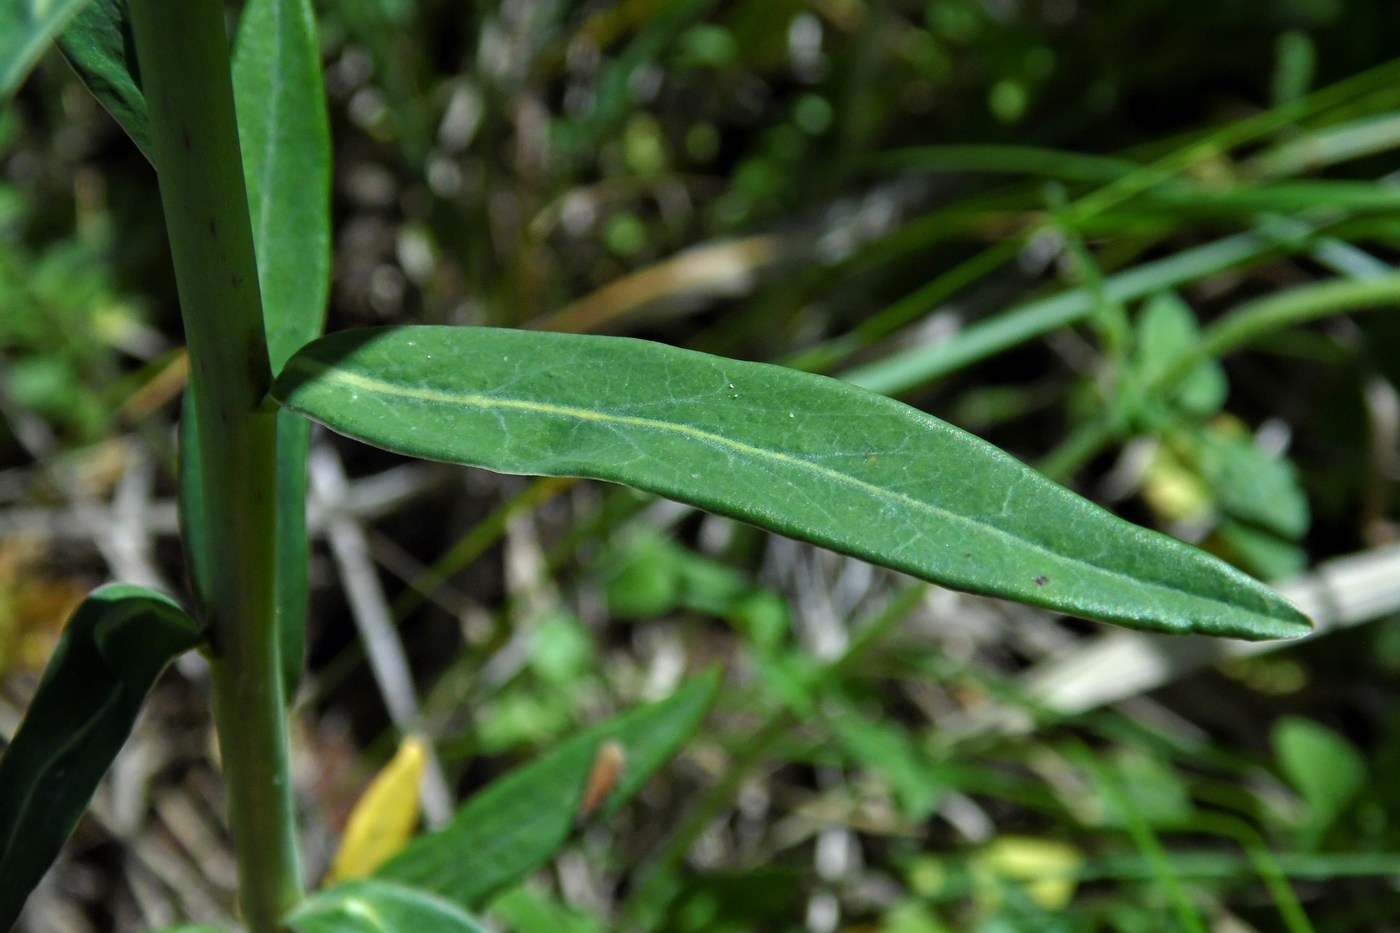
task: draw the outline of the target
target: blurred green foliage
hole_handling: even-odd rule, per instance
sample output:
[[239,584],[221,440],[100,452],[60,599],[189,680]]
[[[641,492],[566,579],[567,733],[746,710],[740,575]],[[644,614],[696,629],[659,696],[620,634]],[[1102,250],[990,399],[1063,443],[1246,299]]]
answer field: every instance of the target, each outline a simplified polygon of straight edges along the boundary
[[[1271,580],[1395,537],[1395,445],[1373,399],[1400,386],[1400,331],[1393,308],[1270,329],[1243,352],[1193,358],[1214,324],[1252,300],[1300,286],[1391,277],[1400,252],[1400,22],[1392,0],[1156,1],[1090,5],[1072,0],[626,0],[622,2],[331,0],[319,6],[336,147],[336,266],[331,324],[401,321],[595,328],[870,379],[1113,502],[1131,516],[1202,543]],[[652,515],[631,492],[569,498],[568,515],[532,499],[527,510],[552,537],[544,593],[487,594],[491,619],[460,653],[437,661],[427,711],[458,774],[554,744],[612,698],[643,695],[672,649],[729,660],[733,674],[711,734],[656,794],[578,841],[606,890],[591,903],[545,874],[497,897],[492,914],[519,931],[841,929],[913,933],[944,930],[1383,929],[1400,924],[1400,793],[1384,778],[1400,761],[1395,620],[1196,677],[1136,707],[1049,721],[1030,734],[957,734],[957,719],[991,698],[1039,714],[1012,676],[1034,655],[1013,623],[980,635],[997,617],[972,610],[939,628],[916,590],[882,576],[851,599],[844,569],[786,572],[753,532]],[[69,75],[53,56],[0,122],[0,342],[6,419],[37,416],[73,445],[101,437],[150,355],[141,303],[131,297],[132,251],[157,225],[119,199],[149,171],[97,114],[78,113],[86,135],[76,158],[62,146]],[[86,212],[31,167],[50,150],[118,196]],[[831,649],[813,629],[825,611],[848,640]],[[411,540],[430,564],[453,545]],[[450,615],[428,605],[404,630]],[[471,723],[448,714],[470,700]]]

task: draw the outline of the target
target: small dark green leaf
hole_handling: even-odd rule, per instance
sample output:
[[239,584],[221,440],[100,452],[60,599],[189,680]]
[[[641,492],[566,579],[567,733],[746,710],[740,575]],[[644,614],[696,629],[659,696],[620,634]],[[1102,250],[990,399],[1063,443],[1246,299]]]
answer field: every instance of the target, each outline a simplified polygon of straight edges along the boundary
[[377,876],[428,890],[470,908],[481,905],[488,896],[511,884],[552,857],[565,842],[577,824],[586,783],[600,747],[610,739],[622,747],[621,777],[599,812],[605,816],[631,797],[694,734],[715,696],[720,682],[717,670],[691,680],[670,698],[623,714],[571,738],[532,763],[516,769],[470,799],[443,830],[417,838],[380,869]]
[[96,98],[112,115],[147,158],[151,158],[150,132],[145,100],[141,87],[125,0],[92,0],[72,20],[58,39],[60,49],[70,64]]
[[313,894],[286,916],[286,924],[296,933],[435,933],[489,933],[485,927],[454,904],[424,891],[380,880],[361,880],[342,884]]
[[99,782],[128,737],[145,698],[158,676],[172,659],[202,642],[194,623],[177,604],[158,594],[133,585],[110,585],[92,592],[68,623],[15,738],[0,763],[0,928],[9,930],[28,895],[50,865],[86,807]]
[[1138,628],[1258,639],[1295,636],[1308,632],[1308,621],[1275,592],[1204,552],[1124,521],[1048,480],[987,443],[894,400],[828,378],[767,365],[729,360],[637,340],[477,328],[407,327],[345,332],[318,340],[292,357],[273,389],[275,399],[341,432],[405,454],[481,466],[502,472],[589,477],[624,483],[963,590],[984,593]]
[[54,38],[86,0],[8,0],[0,4],[0,101],[6,100],[12,95]]
[[309,0],[249,0],[241,19],[232,65],[238,123],[271,364],[275,373],[295,350],[322,332],[329,285],[330,257],[330,148],[328,122],[314,17]]

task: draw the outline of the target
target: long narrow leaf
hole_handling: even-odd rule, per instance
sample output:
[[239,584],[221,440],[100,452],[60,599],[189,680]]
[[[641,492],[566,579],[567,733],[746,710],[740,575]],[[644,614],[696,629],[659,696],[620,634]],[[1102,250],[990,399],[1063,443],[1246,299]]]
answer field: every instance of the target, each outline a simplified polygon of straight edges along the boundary
[[330,251],[330,150],[328,121],[314,18],[309,0],[250,0],[242,15],[232,65],[238,123],[271,364],[275,373],[295,350],[322,332],[329,285]]
[[150,131],[145,101],[136,69],[135,51],[128,20],[125,0],[92,0],[72,20],[58,39],[59,49],[96,98],[112,115],[149,160],[151,155]]
[[1283,249],[1282,241],[1252,233],[1241,233],[1131,268],[1104,279],[1101,297],[1082,287],[1031,302],[972,325],[946,342],[918,346],[842,373],[842,379],[883,394],[897,395],[990,356],[1088,318],[1099,301],[1127,302],[1226,270],[1255,263]]
[[287,412],[278,412],[276,482],[277,510],[275,518],[277,558],[275,574],[277,631],[285,697],[293,698],[305,663],[305,627],[309,598],[309,566],[310,552],[307,522],[307,462],[310,440],[310,425]]
[[86,0],[8,0],[0,5],[0,102],[7,100],[27,75],[52,40]]
[[636,340],[473,328],[405,327],[339,333],[308,345],[289,362],[272,393],[282,403],[351,436],[410,455],[483,466],[500,472],[583,476],[624,483],[948,585],[1138,628],[1253,638],[1290,637],[1308,632],[1308,621],[1273,591],[1203,552],[1118,519],[973,436],[890,399],[828,378],[761,364],[734,361]]
[[15,739],[0,760],[0,929],[9,930],[28,895],[45,872],[81,816],[97,786],[130,733],[147,693],[170,660],[202,642],[194,622],[172,601],[152,591],[130,585],[111,585],[92,592],[68,623]]
[[581,807],[594,760],[605,743],[615,743],[621,758],[617,784],[600,807],[603,814],[613,811],[638,791],[644,782],[679,750],[699,726],[719,687],[718,670],[693,679],[665,701],[630,711],[571,738],[536,761],[516,769],[469,800],[445,829],[416,839],[378,871],[378,877],[426,889],[471,909],[480,905],[485,899],[547,861],[564,843],[583,815]]

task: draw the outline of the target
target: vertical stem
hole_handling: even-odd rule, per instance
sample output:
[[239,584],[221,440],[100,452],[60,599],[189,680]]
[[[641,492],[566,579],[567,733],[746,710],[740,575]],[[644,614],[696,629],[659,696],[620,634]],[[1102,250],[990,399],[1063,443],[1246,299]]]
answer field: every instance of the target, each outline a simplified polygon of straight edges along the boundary
[[130,11],[189,351],[202,467],[201,488],[210,549],[207,605],[215,715],[229,797],[229,818],[237,848],[243,917],[252,933],[278,931],[280,916],[301,897],[287,750],[286,716],[275,624],[276,414],[265,401],[270,373],[234,109],[223,4],[218,0],[130,0]]

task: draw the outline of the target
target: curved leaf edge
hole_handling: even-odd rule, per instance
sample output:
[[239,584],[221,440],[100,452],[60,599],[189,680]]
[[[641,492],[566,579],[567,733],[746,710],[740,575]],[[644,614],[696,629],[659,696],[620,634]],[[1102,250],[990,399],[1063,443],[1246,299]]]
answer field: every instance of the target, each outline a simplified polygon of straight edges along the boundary
[[[1217,558],[1160,533],[1133,525],[1050,481],[992,445],[892,399],[830,378],[769,365],[728,360],[674,347],[632,339],[479,328],[411,326],[342,331],[309,343],[293,356],[271,390],[274,400],[341,433],[405,455],[485,467],[499,472],[582,477],[618,482],[735,518],[950,587],[1140,629],[1177,634],[1196,633],[1253,640],[1300,637],[1311,632],[1311,622],[1277,592]],[[882,550],[843,541],[844,528],[809,531],[773,518],[760,498],[743,510],[713,496],[703,480],[682,488],[590,464],[564,450],[526,465],[503,463],[497,448],[470,449],[460,437],[448,443],[421,434],[408,443],[398,430],[367,430],[353,408],[360,395],[375,396],[383,404],[449,407],[460,399],[504,422],[523,412],[651,429],[688,436],[699,444],[751,452],[755,449],[718,432],[591,410],[587,398],[570,405],[506,398],[475,386],[476,394],[443,392],[400,373],[404,386],[378,378],[356,355],[372,356],[374,343],[413,346],[415,334],[428,346],[461,348],[466,340],[487,342],[495,350],[510,348],[512,358],[538,358],[554,369],[568,368],[570,353],[582,361],[604,348],[618,356],[635,354],[659,365],[708,366],[755,379],[782,380],[784,385],[907,423],[911,431],[926,430],[966,447],[975,468],[1001,471],[1028,489],[1059,509],[1081,509],[1089,530],[1069,529],[1068,534],[1129,555],[1099,564],[989,525],[975,529],[1006,554],[1068,561],[1118,589],[1112,599],[1079,580],[1078,593],[1043,584],[1049,579],[1036,572],[994,577],[979,565],[981,554],[969,549],[959,570],[929,556],[912,558],[899,541]],[[829,476],[851,488],[869,485],[859,478],[804,461],[801,454],[762,452],[783,466]],[[1139,551],[1177,562],[1188,574],[1155,570],[1156,578],[1135,575]],[[952,524],[972,524],[963,516],[934,506],[923,509]],[[1104,530],[1112,533],[1108,545],[1095,540]],[[354,372],[343,362],[348,360],[362,368]],[[1163,609],[1174,600],[1182,605],[1174,610]]]
[[30,891],[37,884],[76,825],[101,780],[129,736],[148,693],[163,670],[173,659],[204,642],[195,621],[176,602],[154,591],[127,584],[110,584],[93,591],[78,607],[62,633],[20,727],[0,761],[0,897],[0,930],[13,925]]
[[[381,879],[370,878],[343,882],[313,893],[286,914],[283,919],[288,928],[296,933],[394,933],[409,929],[401,924],[406,921],[414,924],[410,929],[434,933],[490,933],[485,926],[455,903],[423,889]],[[391,927],[385,912],[392,912],[400,924]]]

